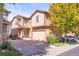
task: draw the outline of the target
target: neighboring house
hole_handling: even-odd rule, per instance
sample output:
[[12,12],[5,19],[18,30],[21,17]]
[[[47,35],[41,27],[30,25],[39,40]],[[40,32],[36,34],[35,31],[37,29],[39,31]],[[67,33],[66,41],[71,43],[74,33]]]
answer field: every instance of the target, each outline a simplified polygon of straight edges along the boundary
[[8,14],[11,12],[9,11],[5,10],[2,12],[0,12],[0,39],[7,39],[8,35],[8,31],[9,27],[8,29],[9,22],[7,21],[8,19]]
[[32,40],[46,41],[47,40],[47,36],[51,33],[51,29],[49,29],[49,24],[50,26],[51,22],[48,16],[49,15],[48,12],[44,11],[42,11],[36,10],[29,18],[25,17],[19,15],[15,16],[11,22],[12,23],[11,26],[11,34],[14,35],[15,35],[19,38],[27,38],[28,37],[32,39],[30,40]]

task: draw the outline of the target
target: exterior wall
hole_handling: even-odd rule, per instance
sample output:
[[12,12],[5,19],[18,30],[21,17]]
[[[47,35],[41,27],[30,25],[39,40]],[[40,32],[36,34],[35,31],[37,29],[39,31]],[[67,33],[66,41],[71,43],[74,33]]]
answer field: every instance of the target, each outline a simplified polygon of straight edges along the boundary
[[51,24],[51,20],[45,16],[45,26],[49,26]]
[[47,37],[51,34],[51,30],[49,29],[45,29],[46,33],[45,31],[45,36],[47,40]]
[[[44,17],[45,17],[43,13],[37,13],[32,17],[31,21],[32,19],[32,27],[36,26],[40,26],[44,25]],[[37,15],[38,17],[38,22],[36,22],[37,20]]]

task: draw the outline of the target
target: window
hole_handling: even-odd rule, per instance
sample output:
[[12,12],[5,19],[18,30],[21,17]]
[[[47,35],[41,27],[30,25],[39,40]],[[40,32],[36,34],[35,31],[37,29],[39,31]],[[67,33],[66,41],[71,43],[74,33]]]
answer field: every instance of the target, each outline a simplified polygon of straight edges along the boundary
[[36,16],[36,22],[39,22],[39,18],[40,17]]

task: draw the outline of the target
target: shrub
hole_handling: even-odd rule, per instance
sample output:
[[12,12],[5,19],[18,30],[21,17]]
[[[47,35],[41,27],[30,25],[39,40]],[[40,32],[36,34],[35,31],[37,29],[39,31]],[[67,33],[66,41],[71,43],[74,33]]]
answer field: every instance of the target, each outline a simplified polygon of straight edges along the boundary
[[48,43],[52,44],[56,43],[60,43],[60,39],[58,37],[54,36],[50,36],[52,35],[48,36],[48,40],[47,38]]
[[7,41],[3,41],[3,42],[0,46],[1,49],[9,49],[11,47],[11,43],[10,42],[6,40]]

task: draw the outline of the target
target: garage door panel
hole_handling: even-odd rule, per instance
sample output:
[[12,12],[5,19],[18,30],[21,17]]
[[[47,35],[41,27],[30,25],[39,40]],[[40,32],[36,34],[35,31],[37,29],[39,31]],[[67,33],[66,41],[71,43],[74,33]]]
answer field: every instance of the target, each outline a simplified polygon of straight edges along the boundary
[[34,40],[38,40],[43,41],[45,38],[45,32],[43,31],[36,31],[38,32],[33,32],[33,38]]

